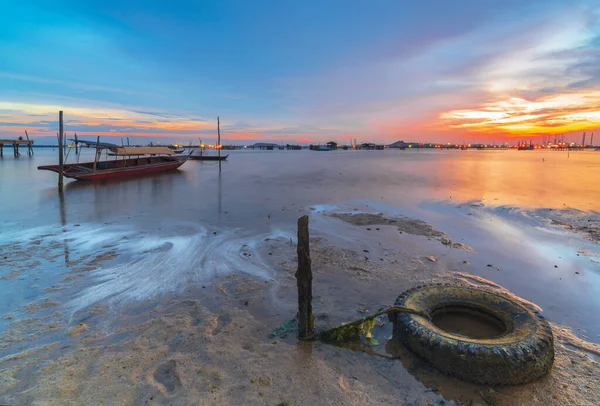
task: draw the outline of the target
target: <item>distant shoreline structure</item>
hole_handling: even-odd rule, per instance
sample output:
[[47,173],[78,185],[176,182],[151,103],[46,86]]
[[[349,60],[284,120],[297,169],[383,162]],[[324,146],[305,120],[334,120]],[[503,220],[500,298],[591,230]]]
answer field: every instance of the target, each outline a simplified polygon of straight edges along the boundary
[[[261,142],[243,145],[238,144],[226,145],[221,146],[221,150],[265,150],[269,151],[274,150],[329,150],[333,151],[338,150],[383,150],[388,149],[405,150],[412,149],[469,150],[508,150],[510,149],[519,150],[593,150],[600,148],[600,146],[588,145],[580,145],[573,143],[526,144],[519,142],[515,144],[504,143],[500,144],[494,144],[474,143],[470,144],[446,143],[414,142],[399,141],[389,144],[362,143],[360,144],[339,144],[330,140],[330,142],[317,144],[282,144]],[[165,142],[164,146],[171,148],[183,148],[187,150],[195,150],[201,148],[198,146],[175,143],[171,144]],[[34,149],[55,148],[59,147],[55,144],[34,144],[30,147]],[[140,147],[150,145],[155,146],[160,143],[151,142],[143,144],[132,144],[130,145]],[[215,145],[206,145],[204,149],[217,149]],[[70,144],[64,148],[71,148]]]
[[[593,144],[594,134],[590,136],[589,143],[586,143],[586,132],[584,132],[580,142],[571,142],[565,141],[565,135],[557,135],[552,138],[545,136],[535,145],[532,140],[527,141],[519,140],[512,143],[507,142],[499,143],[494,142],[490,143],[454,143],[448,142],[444,143],[422,142],[400,140],[389,144],[365,142],[359,143],[357,138],[350,139],[350,144],[343,144],[333,141],[314,144],[309,144],[309,140],[305,140],[299,144],[292,144],[280,142],[258,142],[251,144],[210,145],[201,144],[194,146],[191,141],[187,143],[181,142],[174,143],[157,141],[153,141],[142,144],[130,144],[130,137],[121,137],[121,145],[125,145],[125,139],[128,146],[163,146],[180,151],[185,149],[189,152],[200,148],[204,149],[227,150],[301,150],[305,149],[317,151],[356,150],[377,150],[394,149],[398,150],[417,149],[432,149],[449,150],[453,149],[464,150],[474,149],[481,150],[490,150],[513,149],[523,151],[540,150],[599,150],[600,146]],[[20,137],[14,140],[0,140],[0,154],[4,145],[24,143],[28,143],[29,153],[32,153],[32,148],[57,148],[58,144],[34,144],[25,130],[27,141]],[[65,150],[74,146],[72,145],[64,145]]]

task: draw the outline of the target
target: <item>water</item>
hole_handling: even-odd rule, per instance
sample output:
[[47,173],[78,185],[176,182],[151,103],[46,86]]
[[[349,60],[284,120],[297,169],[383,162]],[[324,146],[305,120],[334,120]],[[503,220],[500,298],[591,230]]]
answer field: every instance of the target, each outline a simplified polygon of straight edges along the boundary
[[[66,182],[64,208],[69,221],[102,221],[123,216],[139,218],[159,216],[164,219],[209,220],[214,224],[256,226],[251,215],[260,215],[261,221],[269,214],[285,219],[287,213],[278,213],[294,204],[298,207],[313,204],[343,204],[358,200],[372,200],[402,209],[427,201],[451,200],[455,202],[480,201],[487,205],[529,208],[571,208],[597,211],[600,205],[597,181],[600,170],[600,155],[592,152],[482,151],[338,151],[327,154],[305,151],[259,151],[253,152],[233,152],[219,174],[216,163],[187,162],[179,172],[100,185]],[[56,163],[56,151],[36,149],[36,157],[4,157],[0,165],[1,176],[0,192],[3,197],[1,215],[3,220],[11,219],[29,224],[54,224],[59,216],[55,174],[36,170],[38,165]],[[92,160],[92,151],[85,150],[81,160]]]
[[[570,209],[573,216],[596,216],[600,208],[600,154],[591,152],[485,151],[234,151],[219,171],[218,163],[188,162],[176,172],[104,183],[83,183],[66,180],[63,196],[57,194],[56,174],[35,169],[40,165],[55,163],[57,151],[36,149],[34,158],[5,156],[0,162],[0,246],[12,243],[35,244],[39,248],[29,260],[41,262],[2,282],[0,315],[10,314],[33,301],[44,297],[49,288],[59,285],[67,270],[76,267],[78,258],[112,250],[116,259],[111,258],[101,269],[83,277],[76,287],[63,294],[60,301],[72,312],[108,299],[114,307],[150,299],[230,273],[245,273],[276,283],[277,275],[255,249],[266,238],[295,238],[295,221],[301,214],[312,213],[311,226],[316,233],[335,235],[342,245],[353,246],[346,227],[338,230],[336,223],[317,214],[321,211],[370,211],[419,217],[448,234],[452,239],[472,246],[477,253],[470,256],[468,270],[494,281],[540,305],[552,321],[587,330],[592,341],[600,342],[600,294],[600,264],[590,261],[596,258],[577,254],[577,250],[599,252],[598,246],[558,227],[551,227],[543,217],[551,212],[541,209]],[[439,256],[447,269],[456,268],[463,260],[449,249]],[[14,263],[5,263],[0,256],[0,274],[5,277],[14,271]],[[92,160],[92,150],[83,150],[82,161]],[[427,249],[415,240],[413,249]]]

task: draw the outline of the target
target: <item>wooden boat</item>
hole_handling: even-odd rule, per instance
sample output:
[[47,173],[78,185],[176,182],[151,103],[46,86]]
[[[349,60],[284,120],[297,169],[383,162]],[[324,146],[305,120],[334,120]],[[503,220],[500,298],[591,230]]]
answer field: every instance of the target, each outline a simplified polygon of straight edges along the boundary
[[[111,144],[82,142],[96,147],[96,156],[94,162],[63,164],[63,173],[65,177],[85,181],[93,181],[135,176],[161,172],[177,169],[188,160],[189,156],[185,155],[177,155],[167,147],[120,147]],[[103,149],[109,149],[116,157],[120,156],[124,159],[98,161]],[[59,165],[38,166],[38,170],[46,170],[60,173]]]
[[224,161],[227,159],[228,155],[219,156],[209,155],[204,155],[200,152],[197,154],[194,153],[195,151],[190,155],[189,154],[189,159],[193,160],[208,161]]
[[200,150],[196,151],[190,153],[189,157],[191,160],[210,161],[225,161],[229,155],[221,156],[221,147],[220,124],[220,120],[217,116],[218,130],[218,136],[217,141],[216,148],[218,152],[218,155],[204,155],[204,146],[200,140]]

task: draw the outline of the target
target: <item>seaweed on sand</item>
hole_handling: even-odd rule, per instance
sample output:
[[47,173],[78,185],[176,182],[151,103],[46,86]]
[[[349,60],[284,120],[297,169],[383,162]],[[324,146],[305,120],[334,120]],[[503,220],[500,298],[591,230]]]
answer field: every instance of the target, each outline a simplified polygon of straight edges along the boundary
[[391,306],[380,311],[355,321],[343,324],[321,332],[319,337],[322,342],[341,343],[360,339],[363,334],[368,340],[371,336],[371,329],[375,326],[376,318],[386,313],[391,321],[393,313],[402,312],[411,313],[429,319],[431,318],[427,315],[414,309],[398,306]]

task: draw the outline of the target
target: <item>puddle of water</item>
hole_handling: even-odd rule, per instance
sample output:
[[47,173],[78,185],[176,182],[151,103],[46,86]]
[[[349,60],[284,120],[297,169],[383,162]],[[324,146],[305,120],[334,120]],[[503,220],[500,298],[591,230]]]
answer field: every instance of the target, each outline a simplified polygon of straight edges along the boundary
[[492,316],[476,310],[458,307],[447,307],[434,312],[432,320],[435,325],[448,333],[459,336],[476,339],[496,338],[504,334],[506,330],[501,321],[496,319]]

